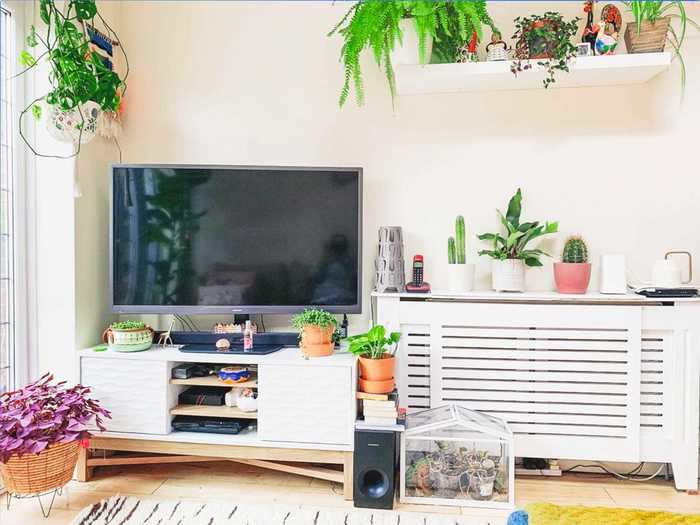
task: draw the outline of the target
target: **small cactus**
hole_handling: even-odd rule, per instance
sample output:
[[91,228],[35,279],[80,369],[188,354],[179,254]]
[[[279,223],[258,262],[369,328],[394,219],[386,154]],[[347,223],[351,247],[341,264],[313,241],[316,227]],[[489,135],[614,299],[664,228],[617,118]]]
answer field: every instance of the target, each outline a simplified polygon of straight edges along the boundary
[[456,250],[455,241],[454,237],[449,237],[448,240],[448,263],[451,264],[455,264],[456,262]]
[[456,245],[456,264],[465,264],[466,262],[465,230],[465,225],[463,216],[459,215],[456,220],[456,237],[455,241]]
[[588,263],[588,252],[586,242],[580,237],[571,237],[566,240],[562,255],[562,262],[567,263]]

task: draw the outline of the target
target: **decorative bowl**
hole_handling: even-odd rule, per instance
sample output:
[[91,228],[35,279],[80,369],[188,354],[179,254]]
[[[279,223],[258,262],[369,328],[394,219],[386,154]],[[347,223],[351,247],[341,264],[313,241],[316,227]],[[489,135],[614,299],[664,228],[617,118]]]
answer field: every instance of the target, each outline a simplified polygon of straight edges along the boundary
[[221,381],[227,384],[234,384],[247,381],[251,375],[250,371],[246,369],[242,369],[235,367],[224,367],[218,371],[218,376]]

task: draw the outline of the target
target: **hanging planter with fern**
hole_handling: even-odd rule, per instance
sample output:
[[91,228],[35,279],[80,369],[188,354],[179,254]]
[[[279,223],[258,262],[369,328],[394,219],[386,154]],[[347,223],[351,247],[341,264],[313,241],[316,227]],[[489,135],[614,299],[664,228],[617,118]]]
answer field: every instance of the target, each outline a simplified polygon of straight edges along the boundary
[[[26,68],[18,74],[26,74],[42,63],[48,64],[50,89],[47,93],[34,99],[21,113],[19,119],[20,136],[36,156],[60,158],[70,158],[79,154],[81,146],[96,135],[101,122],[113,122],[118,116],[126,89],[127,71],[123,79],[115,72],[112,57],[114,47],[118,47],[127,59],[125,52],[113,30],[98,11],[95,0],[65,0],[62,9],[57,6],[56,0],[39,0],[39,15],[46,28],[41,32],[32,26],[26,40],[27,49],[20,52],[20,63]],[[46,113],[46,124],[51,136],[60,141],[73,143],[75,147],[71,155],[56,155],[40,153],[24,134],[24,116],[30,112],[39,121]],[[107,35],[95,27],[98,21],[104,26]]]

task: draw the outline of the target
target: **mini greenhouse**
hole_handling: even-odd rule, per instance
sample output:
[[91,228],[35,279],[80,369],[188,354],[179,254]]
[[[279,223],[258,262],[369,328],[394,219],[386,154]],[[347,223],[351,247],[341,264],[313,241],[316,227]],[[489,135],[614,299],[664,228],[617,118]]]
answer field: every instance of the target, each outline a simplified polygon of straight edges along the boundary
[[455,405],[448,405],[408,415],[401,445],[401,474],[400,497],[401,502],[413,503],[500,508],[510,508],[514,506],[514,471],[513,436],[507,424],[496,417]]

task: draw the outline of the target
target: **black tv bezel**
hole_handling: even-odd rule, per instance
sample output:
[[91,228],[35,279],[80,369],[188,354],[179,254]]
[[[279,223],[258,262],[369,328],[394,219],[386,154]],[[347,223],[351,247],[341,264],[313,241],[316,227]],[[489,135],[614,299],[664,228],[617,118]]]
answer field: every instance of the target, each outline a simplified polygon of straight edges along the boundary
[[[288,166],[230,165],[163,164],[113,164],[109,171],[109,292],[111,312],[115,314],[164,314],[197,315],[276,314],[293,314],[298,313],[309,307],[321,308],[332,313],[343,314],[362,314],[363,270],[362,265],[363,225],[363,169],[359,167],[324,167]],[[113,192],[115,169],[144,168],[234,170],[261,170],[285,172],[298,171],[328,171],[357,173],[358,179],[358,239],[357,262],[358,268],[357,291],[357,300],[356,304],[342,305],[241,305],[208,306],[188,305],[169,306],[157,305],[117,305],[114,301],[114,204]]]

